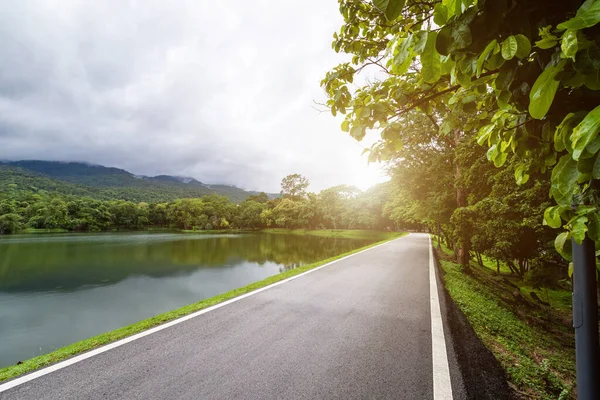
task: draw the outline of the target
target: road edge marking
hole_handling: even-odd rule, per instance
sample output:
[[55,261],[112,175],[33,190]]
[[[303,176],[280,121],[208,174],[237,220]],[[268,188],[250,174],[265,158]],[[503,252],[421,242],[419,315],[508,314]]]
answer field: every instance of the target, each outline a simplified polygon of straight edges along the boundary
[[410,231],[409,234],[396,238],[349,255],[330,262],[302,273],[264,287],[255,290],[209,307],[136,334],[116,341],[65,360],[14,379],[0,385],[0,393],[4,392],[18,386],[53,372],[64,368],[131,342],[181,323],[209,312],[257,294],[269,289],[291,281],[354,256],[355,256],[409,236],[411,235]]
[[438,292],[432,241],[429,234],[429,268],[430,290],[431,325],[432,347],[433,383],[433,396],[434,400],[452,400],[453,398],[448,359],[443,324],[441,314],[441,309]]

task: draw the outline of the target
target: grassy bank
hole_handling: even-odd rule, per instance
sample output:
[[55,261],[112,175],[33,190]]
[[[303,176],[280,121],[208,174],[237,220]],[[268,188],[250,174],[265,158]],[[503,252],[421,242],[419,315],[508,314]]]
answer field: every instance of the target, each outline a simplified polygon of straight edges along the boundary
[[[550,289],[548,296],[551,305],[547,306],[534,302],[529,294],[532,289],[517,278],[512,277],[507,281],[502,275],[498,276],[489,264],[481,268],[475,263],[471,263],[472,272],[469,276],[462,272],[462,267],[452,261],[452,253],[445,247],[442,251],[438,251],[446,288],[455,302],[465,315],[479,338],[489,348],[506,371],[510,383],[524,398],[539,399],[568,399],[575,398],[573,387],[575,378],[574,340],[571,325],[570,308],[564,303],[569,290]],[[539,295],[545,300],[544,289],[537,289]]]
[[17,233],[35,234],[48,233],[65,233],[70,232],[69,230],[65,229],[58,228],[54,229],[43,229],[31,228],[27,228]]
[[218,230],[178,230],[178,232],[185,233],[207,234],[232,234],[256,232],[260,232],[258,231],[259,230],[255,231],[244,229],[222,229]]
[[202,301],[168,312],[138,322],[67,346],[47,354],[30,359],[21,364],[7,367],[0,369],[0,382],[7,380],[68,358],[143,331],[164,323],[192,313],[263,287],[294,276],[349,255],[407,234],[396,232],[392,234],[384,232],[379,241],[352,251],[275,275],[265,279]]
[[399,233],[397,232],[363,230],[344,230],[322,229],[317,230],[299,229],[285,229],[278,228],[274,229],[265,229],[261,232],[280,234],[287,234],[308,235],[332,237],[347,238],[364,239],[381,240],[390,239],[398,237]]

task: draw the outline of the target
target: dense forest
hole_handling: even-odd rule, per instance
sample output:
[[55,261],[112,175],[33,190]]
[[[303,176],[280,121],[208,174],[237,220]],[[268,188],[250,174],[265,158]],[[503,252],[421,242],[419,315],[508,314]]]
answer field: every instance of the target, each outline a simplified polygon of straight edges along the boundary
[[392,224],[382,213],[388,192],[388,185],[377,186],[366,192],[344,185],[326,189],[317,194],[308,192],[309,181],[304,177],[294,174],[283,178],[281,196],[272,200],[264,193],[250,196],[238,205],[225,196],[211,194],[195,198],[183,198],[168,202],[134,202],[120,199],[102,200],[75,194],[64,194],[58,191],[34,191],[23,189],[16,183],[7,184],[0,194],[0,234],[16,233],[26,229],[59,229],[78,231],[128,230],[153,228],[170,228],[184,230],[256,229],[275,227],[283,228],[388,229]]

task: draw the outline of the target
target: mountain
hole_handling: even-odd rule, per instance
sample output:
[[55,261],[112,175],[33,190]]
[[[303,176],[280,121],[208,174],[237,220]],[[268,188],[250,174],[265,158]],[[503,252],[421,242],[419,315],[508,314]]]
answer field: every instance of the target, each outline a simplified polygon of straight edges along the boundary
[[[198,197],[213,193],[226,196],[233,202],[241,202],[249,196],[259,192],[248,191],[229,185],[216,185],[204,184],[193,178],[165,175],[160,175],[152,177],[135,175],[125,170],[116,168],[79,162],[63,162],[31,160],[0,162],[0,190],[6,190],[8,184],[17,185],[17,188],[36,191],[43,190],[103,199],[120,199],[138,202],[142,201],[151,202],[169,201],[179,198]],[[270,198],[278,195],[270,194]]]

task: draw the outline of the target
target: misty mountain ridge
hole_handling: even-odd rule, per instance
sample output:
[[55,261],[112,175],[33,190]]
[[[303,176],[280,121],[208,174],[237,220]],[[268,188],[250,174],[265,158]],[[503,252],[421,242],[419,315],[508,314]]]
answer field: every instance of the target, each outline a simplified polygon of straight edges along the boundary
[[[69,191],[73,189],[65,189],[64,185],[37,180],[35,176],[30,176],[26,173],[31,173],[51,179],[79,186],[78,192],[89,191],[91,197],[104,198],[112,198],[135,201],[167,201],[187,197],[198,197],[213,193],[226,196],[235,202],[239,202],[251,195],[260,193],[255,191],[247,191],[232,185],[220,184],[205,184],[192,177],[164,175],[150,176],[136,175],[122,169],[83,162],[30,160],[0,161],[0,166],[21,170],[2,174],[0,185],[11,183],[21,185],[27,181],[30,188],[54,191],[57,186]],[[276,197],[278,194],[270,194],[269,197]]]

